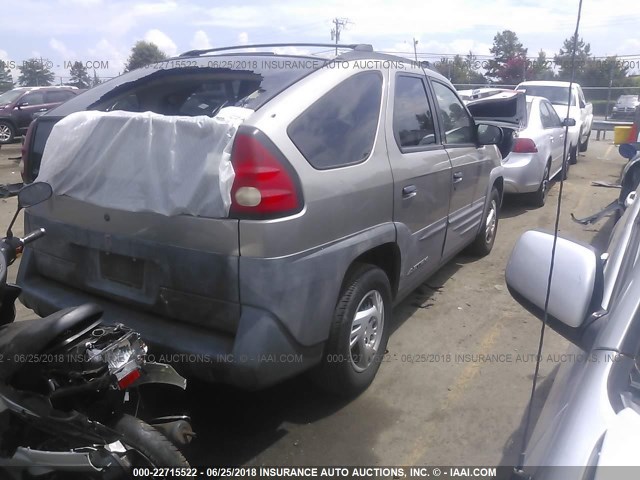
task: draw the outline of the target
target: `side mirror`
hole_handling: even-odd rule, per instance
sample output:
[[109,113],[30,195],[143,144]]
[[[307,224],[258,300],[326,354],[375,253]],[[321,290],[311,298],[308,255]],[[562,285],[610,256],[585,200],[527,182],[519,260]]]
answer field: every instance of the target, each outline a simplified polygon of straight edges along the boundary
[[52,188],[47,182],[36,182],[24,186],[18,193],[18,205],[20,209],[27,208],[45,201],[49,199],[52,195]]
[[[548,305],[548,325],[569,340],[579,345],[584,332],[581,328],[588,317],[600,309],[603,291],[603,265],[594,249],[563,238],[557,238],[552,281]],[[527,231],[518,240],[510,256],[505,273],[507,286],[514,299],[541,320],[543,319],[552,250],[554,239],[553,235],[538,231]]]
[[8,227],[6,236],[10,239],[13,235],[11,230],[16,220],[19,213],[22,209],[30,207],[43,202],[50,198],[52,195],[52,187],[47,182],[34,182],[23,187],[17,192],[18,202],[18,207]]
[[27,102],[21,102],[17,104],[16,103],[16,108],[19,109],[21,109],[23,107],[29,106],[29,103]]
[[496,126],[487,124],[477,124],[477,135],[478,141],[480,145],[496,145],[501,143],[503,139],[504,135],[502,129]]
[[565,127],[572,127],[576,125],[576,121],[574,118],[570,118],[568,117],[563,120],[562,125]]

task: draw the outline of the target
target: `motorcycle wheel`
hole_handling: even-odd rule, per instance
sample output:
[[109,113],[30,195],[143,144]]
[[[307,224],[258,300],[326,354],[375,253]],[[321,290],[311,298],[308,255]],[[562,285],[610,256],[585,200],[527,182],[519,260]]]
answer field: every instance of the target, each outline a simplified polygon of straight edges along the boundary
[[[184,467],[188,468],[189,464],[185,458],[172,442],[168,440],[166,436],[156,429],[142,420],[130,415],[125,414],[113,425],[113,429],[123,435],[123,443],[134,449],[141,454],[144,458],[133,459],[134,466],[148,466],[149,462],[152,466],[161,467]],[[139,460],[142,465],[135,465]]]

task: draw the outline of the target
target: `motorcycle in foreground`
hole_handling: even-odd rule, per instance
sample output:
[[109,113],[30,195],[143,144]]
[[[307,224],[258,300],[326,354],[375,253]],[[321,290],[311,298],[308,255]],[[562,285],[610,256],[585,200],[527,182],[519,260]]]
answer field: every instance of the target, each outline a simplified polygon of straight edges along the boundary
[[40,182],[25,186],[18,193],[18,207],[5,236],[0,243],[0,479],[3,474],[9,478],[70,478],[74,472],[81,478],[127,478],[132,472],[132,467],[190,467],[177,447],[186,445],[194,435],[187,416],[175,415],[149,419],[141,417],[144,391],[151,384],[166,384],[186,389],[186,381],[169,365],[145,361],[147,347],[136,332],[120,324],[112,326],[101,324],[101,309],[91,304],[62,310],[48,317],[15,322],[15,301],[20,293],[20,287],[7,283],[7,269],[21,253],[25,246],[46,234],[43,228],[20,238],[13,235],[11,229],[20,210],[47,200],[53,194],[50,185]]

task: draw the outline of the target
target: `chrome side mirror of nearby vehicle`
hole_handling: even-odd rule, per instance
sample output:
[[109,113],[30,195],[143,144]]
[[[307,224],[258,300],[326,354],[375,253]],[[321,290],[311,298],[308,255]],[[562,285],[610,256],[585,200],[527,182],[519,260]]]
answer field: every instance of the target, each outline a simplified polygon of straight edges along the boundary
[[502,129],[498,127],[493,125],[483,124],[478,124],[477,127],[478,141],[480,145],[496,145],[501,143],[504,135]]
[[[556,247],[553,274],[548,305],[548,325],[573,343],[578,343],[583,333],[580,328],[588,317],[593,313],[600,310],[603,290],[603,263],[593,248],[558,237]],[[554,236],[540,231],[527,231],[518,240],[512,252],[506,268],[506,282],[511,295],[522,305],[539,319],[543,319],[549,273]]]
[[572,127],[576,125],[576,121],[574,118],[570,118],[568,117],[564,119],[562,123],[563,123],[563,127]]

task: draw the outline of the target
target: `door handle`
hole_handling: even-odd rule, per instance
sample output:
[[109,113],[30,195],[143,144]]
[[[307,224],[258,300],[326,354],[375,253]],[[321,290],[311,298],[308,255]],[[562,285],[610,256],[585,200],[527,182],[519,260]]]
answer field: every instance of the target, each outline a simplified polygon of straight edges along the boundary
[[455,172],[453,175],[453,184],[461,182],[463,179],[463,173],[461,172]]
[[414,185],[410,185],[403,187],[402,192],[402,194],[404,199],[408,199],[413,197],[417,195],[417,187]]

